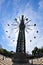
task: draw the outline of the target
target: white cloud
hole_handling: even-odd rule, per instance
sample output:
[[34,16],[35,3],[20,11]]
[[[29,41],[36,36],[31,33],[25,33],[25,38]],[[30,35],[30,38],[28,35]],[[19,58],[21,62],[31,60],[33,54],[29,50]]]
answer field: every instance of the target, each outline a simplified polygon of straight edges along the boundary
[[38,43],[37,41],[37,46],[41,48],[43,45],[43,36],[40,36]]
[[43,0],[40,0],[39,5],[39,9],[43,9]]
[[[13,20],[7,20],[3,23],[4,27],[3,25],[4,34],[4,38],[3,36],[4,40],[7,40],[9,42],[7,44],[8,46],[13,48],[14,49],[16,49],[14,51],[16,51],[17,38],[18,37],[18,33],[14,33],[17,31],[12,29],[13,28],[15,28],[11,25],[13,22]],[[8,26],[9,23],[10,26]],[[7,37],[11,36],[10,37],[10,38]],[[6,32],[7,31],[9,32]]]
[[[36,20],[40,20],[41,21],[42,20],[42,16],[40,16],[39,10],[36,12],[32,10],[32,6],[28,2],[24,8],[24,10],[22,8],[19,8],[19,11],[18,14],[16,15],[18,17],[21,16],[23,13],[26,17],[28,17],[29,19],[32,19],[31,22],[32,24],[37,23],[37,25],[39,25],[40,24],[39,21]],[[7,23],[5,22],[5,24],[4,24],[4,31],[7,30],[9,31],[7,35],[5,31],[5,36],[8,36],[11,35],[11,37],[9,41],[10,41],[10,43],[8,43],[8,46],[12,46],[13,47],[15,46],[16,48],[17,36],[19,35],[14,33],[15,31],[14,29],[13,31],[11,30],[12,26],[10,26],[10,28],[7,27],[7,25],[6,25],[7,23],[10,23],[11,24],[11,21],[7,20]],[[36,28],[34,28],[32,32],[30,31],[30,33],[29,34],[26,33],[26,37],[27,39],[26,39],[26,49],[31,51],[35,45],[36,46],[36,44],[32,44],[35,43],[36,40],[35,41],[33,40],[34,42],[31,43],[28,40],[29,40],[34,38],[32,38],[35,31],[36,31],[37,27],[39,28],[38,26],[36,27]],[[42,3],[42,0],[40,1],[39,5],[41,6],[39,8],[41,8],[42,9],[43,7],[41,3]],[[16,42],[12,42],[13,38],[15,38]],[[14,0],[14,1],[17,1],[17,0]],[[14,36],[16,36],[14,37]],[[6,38],[6,39],[8,39]],[[42,39],[40,41],[41,41]],[[37,21],[37,22],[36,21]],[[33,46],[32,46],[33,45]],[[31,46],[32,46],[32,47]]]
[[[40,10],[38,9],[38,11],[36,12],[32,10],[32,6],[30,5],[30,7],[27,5],[25,8],[24,12],[23,12],[25,15],[32,19],[31,21],[31,23],[36,23],[37,25],[36,29],[33,29],[35,31],[38,29],[40,31],[40,29],[41,27],[38,26],[43,24],[43,23],[42,24],[40,24],[43,21],[43,18],[42,18],[43,14],[41,14],[42,12],[40,13]],[[32,38],[33,36],[32,36],[33,32],[30,33],[30,35],[31,37],[28,37],[28,35],[26,35],[27,36],[27,45],[26,45],[27,50],[29,50],[31,52],[31,50],[36,46],[38,46],[36,45],[38,42],[39,41],[39,44],[38,45],[39,45],[39,47],[41,46],[39,45],[40,43],[41,42],[41,44],[43,45],[41,41],[42,41],[43,38],[40,39],[38,39],[40,35],[42,36],[41,34],[40,35],[38,34],[38,38],[36,38],[37,40],[35,40]],[[29,39],[31,38],[33,41],[32,43],[29,42]],[[40,7],[42,9],[43,8],[43,5],[42,4],[40,4]],[[34,33],[36,36],[37,37],[37,35]],[[40,3],[42,3],[42,1]],[[38,21],[38,20],[40,20]],[[42,16],[41,15],[42,15]],[[40,22],[39,21],[40,21]],[[37,41],[38,40],[38,41]]]

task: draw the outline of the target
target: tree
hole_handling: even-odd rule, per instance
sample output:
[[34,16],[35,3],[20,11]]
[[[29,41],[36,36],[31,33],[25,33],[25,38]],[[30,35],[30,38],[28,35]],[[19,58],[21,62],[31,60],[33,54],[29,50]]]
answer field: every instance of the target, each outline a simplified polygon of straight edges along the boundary
[[0,54],[1,54],[7,57],[11,57],[12,53],[10,52],[5,49],[0,49]]
[[36,57],[38,57],[40,49],[39,50],[36,46],[33,51],[32,49],[32,55]]
[[35,47],[33,51],[32,49],[32,55],[35,57],[42,57],[43,55],[43,48],[39,48]]

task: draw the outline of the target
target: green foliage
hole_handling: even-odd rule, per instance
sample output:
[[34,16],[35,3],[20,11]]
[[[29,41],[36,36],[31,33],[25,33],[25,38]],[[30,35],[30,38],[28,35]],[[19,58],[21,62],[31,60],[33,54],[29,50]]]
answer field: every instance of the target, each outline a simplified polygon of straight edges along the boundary
[[11,54],[13,54],[5,49],[0,49],[0,54],[5,55],[3,56],[11,57]]
[[39,57],[43,56],[43,48],[40,49],[40,48],[35,47],[33,51],[32,49],[32,55],[35,57]]

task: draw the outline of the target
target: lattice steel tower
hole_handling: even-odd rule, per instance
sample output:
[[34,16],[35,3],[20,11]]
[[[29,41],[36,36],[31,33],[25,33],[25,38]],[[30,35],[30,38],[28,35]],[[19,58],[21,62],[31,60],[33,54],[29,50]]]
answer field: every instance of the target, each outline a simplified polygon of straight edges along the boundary
[[22,15],[21,21],[19,27],[19,33],[17,43],[16,52],[20,52],[25,53],[26,52],[25,43],[25,27],[24,20],[24,16]]

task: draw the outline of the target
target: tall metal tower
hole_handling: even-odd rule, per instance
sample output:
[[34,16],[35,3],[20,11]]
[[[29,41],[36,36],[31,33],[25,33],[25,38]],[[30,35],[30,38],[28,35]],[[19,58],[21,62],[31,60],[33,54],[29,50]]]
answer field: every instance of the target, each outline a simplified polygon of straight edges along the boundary
[[22,16],[19,27],[19,33],[17,43],[16,52],[20,52],[25,53],[26,52],[25,43],[25,27],[24,20],[24,16],[22,14]]

